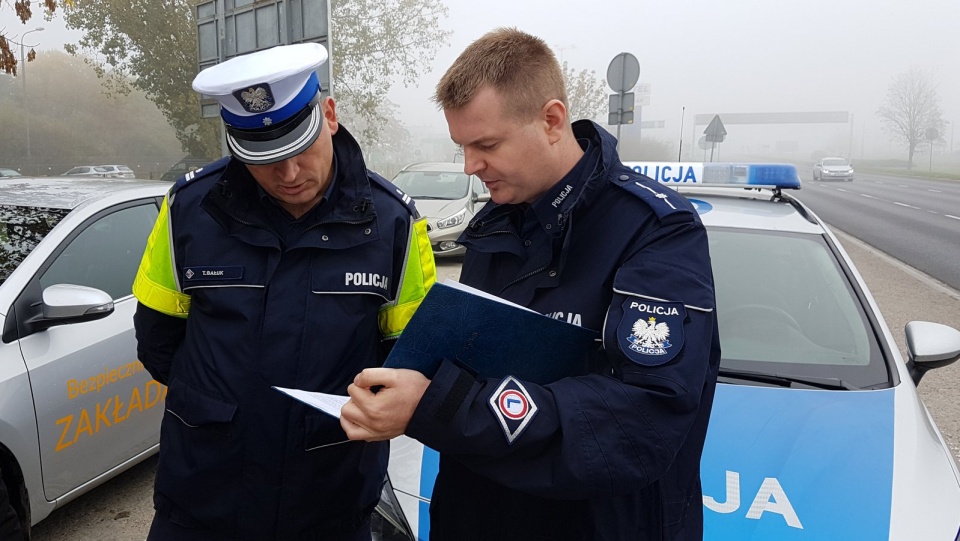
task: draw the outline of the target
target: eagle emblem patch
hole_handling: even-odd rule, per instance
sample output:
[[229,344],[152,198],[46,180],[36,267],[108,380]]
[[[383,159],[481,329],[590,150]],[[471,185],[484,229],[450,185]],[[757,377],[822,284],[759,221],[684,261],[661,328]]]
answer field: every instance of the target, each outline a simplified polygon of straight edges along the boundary
[[275,100],[270,87],[268,83],[262,83],[248,88],[235,91],[233,94],[245,110],[250,113],[262,113],[271,109],[275,105]]
[[684,342],[683,323],[686,319],[685,306],[681,303],[673,303],[633,298],[629,298],[623,304],[623,315],[617,330],[617,340],[621,351],[633,362],[645,366],[657,366],[672,360],[682,348]]

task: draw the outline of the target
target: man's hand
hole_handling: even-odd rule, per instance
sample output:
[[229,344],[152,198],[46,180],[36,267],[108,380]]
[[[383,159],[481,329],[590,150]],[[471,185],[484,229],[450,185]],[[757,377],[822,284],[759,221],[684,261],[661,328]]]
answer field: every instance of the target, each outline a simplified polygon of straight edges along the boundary
[[388,440],[403,434],[418,404],[431,381],[418,371],[403,369],[371,368],[364,370],[356,376],[354,382],[347,389],[350,399],[341,410],[341,426],[351,440],[381,441]]

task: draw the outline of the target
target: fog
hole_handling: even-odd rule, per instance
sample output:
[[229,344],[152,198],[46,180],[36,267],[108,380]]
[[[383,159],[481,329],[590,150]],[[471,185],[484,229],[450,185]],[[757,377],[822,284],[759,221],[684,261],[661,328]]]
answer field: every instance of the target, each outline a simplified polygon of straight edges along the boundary
[[[642,120],[663,120],[665,128],[643,130],[641,134],[674,143],[680,138],[681,110],[685,108],[684,146],[689,145],[693,114],[791,112],[848,111],[853,114],[853,130],[848,124],[726,125],[729,137],[717,150],[729,155],[756,154],[779,141],[799,141],[800,160],[817,150],[847,155],[852,142],[854,157],[906,157],[906,151],[881,131],[877,113],[893,77],[915,66],[926,71],[938,88],[945,120],[960,120],[960,44],[957,29],[960,19],[960,3],[955,0],[924,0],[908,3],[901,0],[736,0],[732,2],[704,0],[611,1],[578,2],[567,0],[523,3],[512,0],[490,0],[483,2],[450,2],[446,26],[454,31],[448,47],[439,50],[432,72],[424,74],[417,88],[395,88],[390,98],[402,106],[402,117],[407,126],[442,126],[444,117],[428,102],[435,83],[464,47],[485,32],[498,26],[514,26],[543,38],[572,68],[594,70],[604,80],[609,62],[621,51],[637,56],[641,69],[640,82],[651,84],[650,105],[641,109]],[[636,127],[624,128],[622,137],[637,137]],[[948,148],[952,136],[943,135]],[[706,126],[697,127],[698,138]]]
[[[728,139],[717,149],[725,157],[756,157],[774,153],[783,142],[796,159],[805,160],[818,151],[861,158],[906,158],[906,150],[881,129],[876,111],[883,102],[893,77],[915,67],[924,71],[937,86],[944,118],[949,122],[939,152],[953,154],[953,121],[960,122],[960,68],[957,29],[960,18],[960,3],[955,0],[924,0],[909,3],[902,0],[739,0],[731,2],[700,0],[624,0],[520,2],[516,0],[448,1],[449,15],[440,24],[452,32],[449,42],[438,51],[431,71],[423,73],[417,85],[405,89],[398,81],[388,97],[399,106],[399,116],[414,138],[445,136],[443,116],[429,100],[438,79],[465,46],[487,31],[500,26],[513,26],[543,38],[574,70],[594,70],[603,80],[612,57],[623,51],[637,56],[641,69],[640,82],[650,84],[650,104],[635,112],[644,121],[663,121],[664,128],[638,130],[636,125],[623,128],[622,138],[649,137],[676,146],[681,137],[680,126],[684,122],[684,148],[692,148],[706,126],[690,127],[695,114],[843,111],[853,114],[853,124],[727,125]],[[28,45],[39,43],[38,50],[57,48],[80,37],[78,32],[65,30],[60,16],[46,22],[38,12],[24,28],[7,6],[0,10],[0,28],[12,37],[40,25],[46,30],[28,35]]]

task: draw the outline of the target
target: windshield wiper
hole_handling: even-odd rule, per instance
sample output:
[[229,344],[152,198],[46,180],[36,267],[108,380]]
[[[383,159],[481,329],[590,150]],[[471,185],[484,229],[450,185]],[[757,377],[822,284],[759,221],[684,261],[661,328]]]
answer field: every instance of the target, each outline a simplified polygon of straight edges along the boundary
[[796,384],[823,389],[836,390],[857,390],[860,389],[838,378],[830,378],[811,376],[800,376],[781,374],[774,374],[745,370],[720,368],[717,376],[764,383],[768,383],[785,387],[792,387]]

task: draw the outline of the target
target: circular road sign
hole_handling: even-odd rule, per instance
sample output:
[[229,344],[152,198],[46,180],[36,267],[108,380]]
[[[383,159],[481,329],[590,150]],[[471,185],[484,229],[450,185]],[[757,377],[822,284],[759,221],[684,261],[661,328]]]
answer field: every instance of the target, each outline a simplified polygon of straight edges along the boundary
[[937,129],[935,128],[928,128],[926,131],[925,136],[926,134],[926,139],[933,141],[939,138],[939,134]]
[[640,72],[639,63],[636,57],[628,52],[617,54],[608,66],[607,75],[607,81],[611,88],[615,92],[626,92],[633,88],[639,79]]

